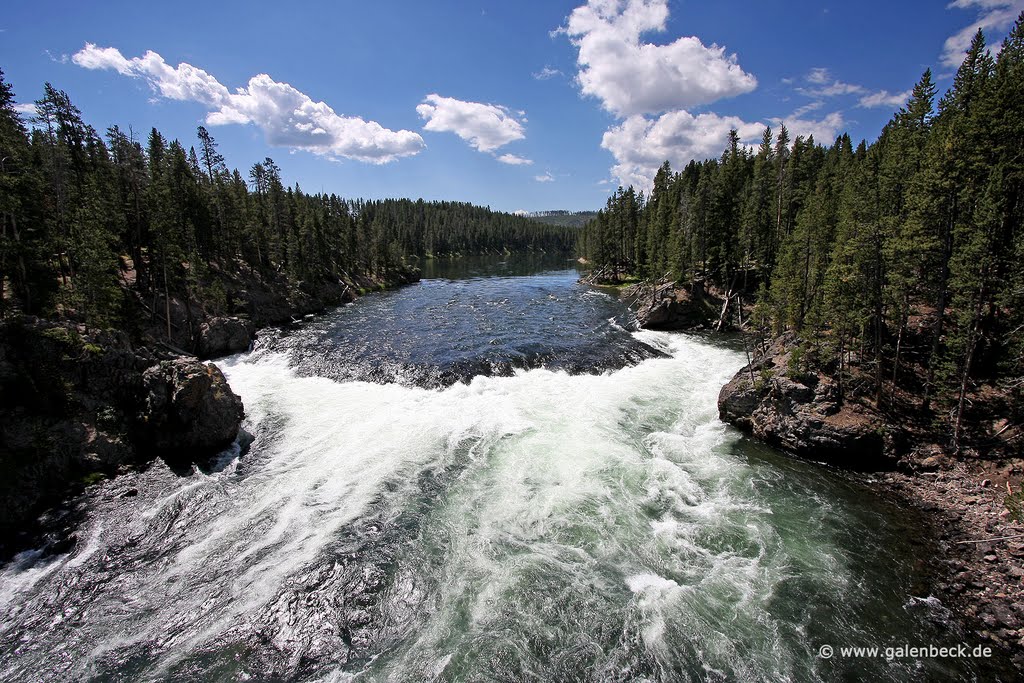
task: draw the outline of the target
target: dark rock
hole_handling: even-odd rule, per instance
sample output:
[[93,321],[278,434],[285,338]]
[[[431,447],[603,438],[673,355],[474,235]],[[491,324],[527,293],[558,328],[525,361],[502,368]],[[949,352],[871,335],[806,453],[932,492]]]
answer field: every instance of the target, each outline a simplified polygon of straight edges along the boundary
[[11,549],[7,544],[14,534],[33,533],[41,511],[102,474],[109,475],[137,460],[131,418],[138,403],[142,371],[153,362],[145,349],[133,349],[125,333],[92,331],[74,323],[46,321],[25,316],[13,316],[0,323],[0,472],[0,559]]
[[250,321],[235,317],[215,317],[201,324],[199,328],[197,348],[201,358],[212,358],[248,350],[254,338],[254,326]]
[[153,446],[160,452],[182,455],[189,460],[209,455],[231,444],[237,436],[243,416],[243,406],[240,398],[230,389],[224,376],[217,367],[191,358],[181,358],[169,361],[163,361],[147,370],[142,377],[146,395],[142,421]]
[[781,339],[749,366],[742,369],[721,390],[718,403],[721,418],[766,442],[812,460],[829,462],[853,469],[890,469],[896,461],[886,456],[886,425],[882,416],[868,406],[852,401],[837,403],[838,389],[830,377],[812,373],[790,376],[781,371],[787,367],[791,339]]
[[646,329],[670,330],[695,329],[712,324],[717,318],[722,302],[707,294],[700,282],[688,287],[681,287],[669,280],[656,283],[643,283],[630,287],[623,291],[622,296],[636,306],[636,316],[639,326]]

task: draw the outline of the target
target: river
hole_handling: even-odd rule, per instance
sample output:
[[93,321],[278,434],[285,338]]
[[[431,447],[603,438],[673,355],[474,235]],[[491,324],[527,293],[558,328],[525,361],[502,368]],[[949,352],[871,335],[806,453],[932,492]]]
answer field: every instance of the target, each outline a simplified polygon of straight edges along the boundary
[[[163,463],[92,486],[75,505],[75,543],[62,551],[26,550],[0,571],[0,681],[520,681],[825,681],[867,678],[884,681],[988,678],[985,660],[842,658],[842,646],[954,645],[965,641],[943,607],[923,591],[919,558],[930,550],[914,517],[875,495],[861,480],[783,455],[751,441],[717,419],[718,389],[746,362],[741,346],[708,336],[635,331],[627,309],[610,295],[577,284],[573,264],[558,259],[494,259],[429,262],[419,285],[372,294],[291,330],[265,333],[254,351],[217,362],[245,403],[247,437],[207,467],[174,470]],[[818,655],[825,644],[836,649],[831,660]]]

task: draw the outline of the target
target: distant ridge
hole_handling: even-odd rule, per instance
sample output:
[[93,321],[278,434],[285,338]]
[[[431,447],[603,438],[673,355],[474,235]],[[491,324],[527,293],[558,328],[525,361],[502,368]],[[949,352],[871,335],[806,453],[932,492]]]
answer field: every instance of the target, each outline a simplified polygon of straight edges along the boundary
[[532,212],[520,211],[514,212],[518,215],[527,217],[542,223],[564,227],[572,227],[577,228],[582,227],[592,220],[597,217],[597,211],[584,211],[551,210],[547,211],[538,211]]

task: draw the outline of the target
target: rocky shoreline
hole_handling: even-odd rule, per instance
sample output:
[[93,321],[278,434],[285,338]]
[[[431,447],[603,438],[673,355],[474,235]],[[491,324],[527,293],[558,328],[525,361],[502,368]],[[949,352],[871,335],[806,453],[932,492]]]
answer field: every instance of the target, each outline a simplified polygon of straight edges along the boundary
[[1020,672],[1024,667],[1024,522],[1014,520],[1013,497],[1024,485],[1024,460],[1016,458],[981,459],[949,456],[936,446],[916,445],[903,428],[862,400],[837,400],[836,380],[819,373],[800,373],[789,370],[794,339],[781,336],[722,388],[719,399],[721,419],[763,441],[803,458],[834,465],[843,469],[871,473],[867,481],[881,493],[923,512],[935,536],[936,554],[926,560],[932,596],[959,615],[983,643],[992,643]]
[[[140,302],[136,328],[129,331],[99,331],[71,321],[12,316],[0,324],[0,467],[6,474],[0,482],[0,561],[34,542],[47,526],[39,523],[39,515],[99,479],[143,467],[159,456],[176,467],[202,463],[237,440],[245,409],[219,369],[208,360],[249,349],[258,328],[294,323],[330,307],[347,303],[364,292],[418,281],[418,271],[395,272],[385,279],[359,278],[346,282],[324,284],[308,292],[276,287],[260,278],[228,280],[228,307],[206,301],[182,302],[174,299],[149,308]],[[167,314],[162,320],[144,313],[159,308]]]
[[684,286],[670,280],[636,282],[620,273],[597,269],[580,279],[581,284],[615,290],[621,300],[633,309],[639,326],[645,329],[670,330],[691,330],[714,329],[721,331],[732,329],[728,316],[727,297],[699,282]]
[[903,443],[898,428],[870,405],[858,400],[843,399],[837,380],[821,372],[802,372],[791,369],[796,339],[790,335],[785,335],[776,339],[722,388],[718,403],[721,418],[764,442],[802,457],[857,471],[890,470],[897,464],[899,447]]
[[881,473],[873,480],[879,489],[927,514],[936,537],[937,553],[927,561],[933,595],[965,620],[982,642],[990,643],[1006,655],[1019,672],[1024,667],[1024,525],[1012,520],[1006,505],[1008,483],[1015,493],[1020,490],[1024,461],[1019,459],[975,462],[944,459],[938,469],[926,471],[897,471]]

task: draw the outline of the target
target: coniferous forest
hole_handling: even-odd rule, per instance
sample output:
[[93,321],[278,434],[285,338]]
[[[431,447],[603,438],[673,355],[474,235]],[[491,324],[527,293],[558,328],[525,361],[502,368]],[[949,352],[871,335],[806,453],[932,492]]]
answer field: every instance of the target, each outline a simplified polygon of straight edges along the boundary
[[145,135],[113,126],[100,136],[63,92],[46,83],[34,116],[24,121],[15,108],[14,93],[0,73],[0,203],[4,226],[0,240],[0,317],[16,313],[72,319],[95,327],[126,326],[140,303],[154,320],[168,318],[166,336],[172,337],[169,307],[182,301],[191,327],[194,304],[216,314],[231,308],[224,275],[242,272],[263,274],[283,288],[315,291],[320,284],[362,280],[380,284],[396,282],[422,257],[513,251],[570,252],[576,236],[571,230],[464,203],[399,199],[345,200],[334,194],[306,194],[298,186],[286,187],[281,169],[270,157],[243,172],[229,169],[211,134],[200,125],[195,144],[168,140],[155,128]]
[[803,136],[792,139],[785,126],[765,130],[759,147],[745,148],[734,131],[721,158],[691,163],[676,173],[665,163],[657,174],[650,196],[621,187],[580,236],[579,251],[589,261],[620,277],[663,278],[715,287],[737,304],[742,326],[765,338],[785,333],[796,335],[796,372],[819,370],[837,377],[846,395],[858,394],[877,407],[930,421],[958,452],[967,420],[1009,417],[1019,409],[1024,383],[1024,201],[1024,14],[994,56],[979,30],[948,92],[938,98],[931,70],[924,72],[905,107],[897,112],[871,145],[842,135],[829,147]]

